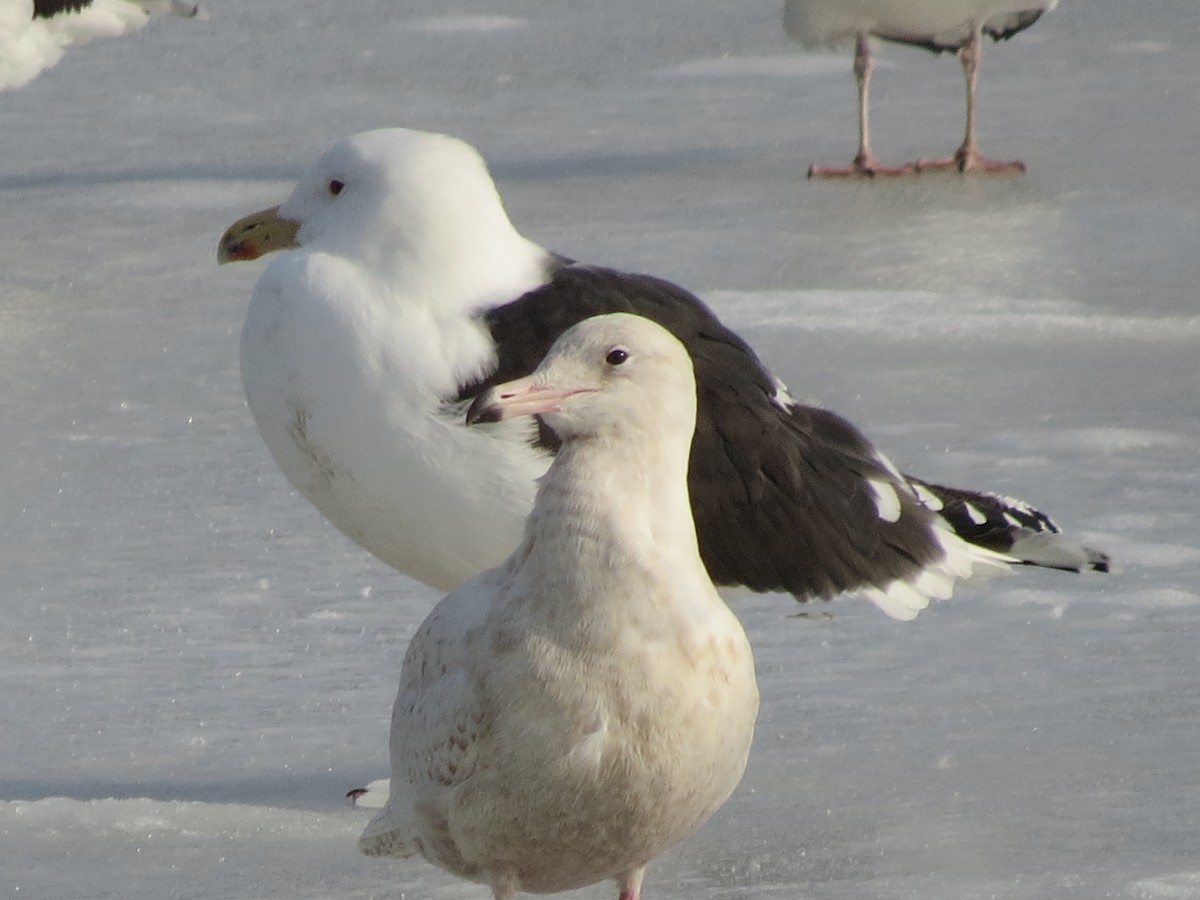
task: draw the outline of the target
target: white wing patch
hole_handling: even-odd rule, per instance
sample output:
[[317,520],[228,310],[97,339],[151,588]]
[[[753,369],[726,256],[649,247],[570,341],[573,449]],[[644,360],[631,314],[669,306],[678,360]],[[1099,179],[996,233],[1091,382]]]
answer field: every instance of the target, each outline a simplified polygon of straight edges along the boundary
[[911,486],[919,501],[927,508],[935,512],[940,512],[944,507],[944,503],[938,496],[923,485],[918,483],[910,483]]
[[893,523],[898,521],[901,515],[901,502],[893,484],[877,479],[868,479],[867,484],[871,490],[878,515],[884,521]]
[[778,407],[785,412],[789,412],[791,407],[795,405],[795,401],[790,394],[785,383],[776,377],[774,385],[774,392],[772,398],[772,402]]
[[995,493],[989,494],[1002,504],[1027,515],[1037,518],[1045,520],[1050,530],[1058,532],[1059,528],[1042,513],[1026,501],[1007,495]]

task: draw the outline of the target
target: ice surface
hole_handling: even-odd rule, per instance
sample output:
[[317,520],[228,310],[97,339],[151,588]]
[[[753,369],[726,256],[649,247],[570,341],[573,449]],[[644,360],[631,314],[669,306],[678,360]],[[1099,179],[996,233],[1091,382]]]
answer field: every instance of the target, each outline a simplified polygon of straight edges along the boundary
[[[477,144],[492,163],[513,218],[530,237],[574,257],[667,276],[701,292],[748,338],[796,395],[820,400],[851,417],[904,469],[933,480],[1014,494],[1044,506],[1066,529],[1116,554],[1119,573],[1087,578],[1032,571],[971,591],[900,626],[861,601],[841,600],[806,617],[785,597],[740,599],[762,676],[763,712],[749,773],[734,799],[705,829],[650,868],[648,898],[1200,898],[1200,537],[1200,303],[1199,67],[1195,0],[1067,0],[1028,33],[984,52],[980,116],[984,151],[1027,161],[1024,178],[929,177],[880,183],[806,183],[808,163],[848,161],[855,136],[849,54],[800,54],[781,34],[778,0],[644,2],[209,0],[210,22],[163,21],[133,37],[83,46],[21,91],[0,94],[0,433],[7,473],[0,481],[0,688],[0,895],[42,898],[468,898],[486,895],[423,864],[360,859],[353,839],[370,812],[345,806],[344,792],[386,773],[386,727],[401,653],[434,595],[375,564],[290,491],[254,432],[237,377],[237,334],[259,265],[215,267],[215,239],[234,218],[283,198],[298,170],[341,135],[393,123],[452,132]],[[874,88],[876,149],[888,162],[952,150],[960,137],[960,76],[954,59],[884,46]]]

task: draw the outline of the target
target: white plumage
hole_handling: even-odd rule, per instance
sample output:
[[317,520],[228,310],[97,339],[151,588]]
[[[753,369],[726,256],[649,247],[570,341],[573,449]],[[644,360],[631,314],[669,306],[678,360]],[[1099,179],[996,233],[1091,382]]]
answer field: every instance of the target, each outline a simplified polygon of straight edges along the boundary
[[367,855],[422,856],[453,873],[490,885],[498,900],[519,891],[555,892],[615,878],[623,900],[636,900],[646,863],[695,829],[725,801],[740,779],[747,759],[758,702],[751,650],[741,627],[714,589],[699,557],[685,480],[695,409],[695,390],[688,353],[667,331],[643,318],[619,314],[588,319],[562,335],[534,375],[487,390],[473,405],[468,419],[481,422],[540,412],[564,442],[539,488],[521,545],[502,566],[478,576],[443,599],[417,631],[404,660],[391,728],[392,781],[388,803],[366,828],[359,845]]
[[[850,166],[812,166],[810,176],[885,175],[907,174],[921,170],[954,166],[961,171],[1024,171],[1024,165],[1018,161],[997,162],[980,155],[975,136],[975,90],[983,34],[1001,41],[1028,27],[1056,5],[1057,0],[784,0],[784,27],[789,36],[807,47],[833,46],[854,41],[856,47],[854,68],[859,90],[859,149]],[[960,54],[966,80],[966,123],[964,141],[953,156],[892,166],[882,165],[871,150],[869,131],[869,86],[873,66],[869,42],[870,37],[918,46],[935,52],[953,50]]]
[[0,89],[15,88],[27,83],[43,70],[56,64],[67,49],[100,37],[116,37],[142,28],[152,17],[168,14],[206,20],[207,14],[198,4],[180,0],[0,0]]
[[339,143],[305,176],[279,212],[280,220],[254,230],[255,239],[267,240],[262,228],[294,229],[302,248],[273,260],[256,286],[241,336],[241,369],[249,404],[264,440],[289,479],[339,528],[394,567],[435,588],[447,590],[504,559],[515,546],[532,502],[534,480],[545,471],[549,459],[529,452],[529,423],[474,430],[463,428],[462,409],[446,400],[456,396],[462,383],[482,376],[495,359],[485,327],[468,313],[532,289],[543,280],[545,251],[520,236],[508,222],[487,172],[468,146],[448,137],[379,130]]

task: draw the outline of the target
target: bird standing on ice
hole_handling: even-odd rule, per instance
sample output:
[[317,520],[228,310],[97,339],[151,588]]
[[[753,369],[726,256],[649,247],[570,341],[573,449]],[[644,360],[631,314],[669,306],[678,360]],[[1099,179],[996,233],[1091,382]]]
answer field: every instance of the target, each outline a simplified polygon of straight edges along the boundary
[[33,79],[39,72],[56,64],[67,48],[81,44],[97,37],[115,37],[140,29],[151,17],[167,14],[203,20],[209,18],[199,4],[180,0],[0,0],[0,89],[17,88]]
[[[960,171],[1009,172],[1025,170],[1021,161],[995,161],[980,155],[975,134],[975,106],[976,84],[984,33],[997,41],[1008,38],[1030,26],[1056,5],[1057,0],[784,0],[784,28],[788,35],[806,47],[837,45],[851,40],[855,42],[854,71],[858,85],[859,139],[858,153],[849,166],[811,166],[808,177],[897,175],[953,166]],[[915,161],[901,166],[884,166],[871,150],[869,131],[869,87],[873,65],[869,42],[871,37],[924,48],[934,52],[956,51],[960,57],[966,81],[966,120],[964,141],[952,157]]]
[[700,407],[689,467],[689,488],[702,556],[715,583],[790,592],[800,601],[860,590],[892,616],[908,620],[968,574],[1024,563],[1072,569],[1105,567],[1106,558],[1064,539],[1046,516],[1015,500],[930,485],[904,476],[849,423],[828,410],[795,402],[749,347],[692,294],[664,280],[568,262],[522,237],[509,221],[484,162],[470,146],[448,136],[385,128],[341,140],[308,169],[285,204],[244,217],[220,241],[221,261],[253,259],[273,250],[286,250],[264,270],[251,300],[241,338],[241,370],[249,406],[270,452],[293,485],[345,534],[402,572],[443,591],[500,562],[515,548],[533,499],[535,480],[546,470],[558,443],[554,431],[527,419],[474,430],[462,427],[462,409],[490,384],[529,374],[563,330],[602,312],[631,312],[659,322],[686,346],[695,367]]
[[696,390],[687,350],[663,328],[641,317],[617,313],[590,319],[563,333],[533,375],[485,390],[472,404],[466,420],[479,424],[539,414],[563,443],[542,481],[520,545],[504,564],[471,580],[443,599],[419,628],[405,656],[391,727],[392,782],[388,802],[365,829],[359,848],[370,856],[418,855],[462,877],[490,885],[496,900],[508,900],[516,891],[559,892],[614,878],[621,900],[638,900],[646,863],[696,829],[724,803],[743,776],[759,702],[751,650],[740,624],[715,591],[701,561],[691,518],[685,474],[695,417]]

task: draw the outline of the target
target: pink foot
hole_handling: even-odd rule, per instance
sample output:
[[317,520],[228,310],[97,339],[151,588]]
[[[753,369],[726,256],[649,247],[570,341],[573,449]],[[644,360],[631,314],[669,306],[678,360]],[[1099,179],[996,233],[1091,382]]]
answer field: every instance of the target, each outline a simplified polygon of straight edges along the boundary
[[963,173],[976,171],[990,174],[1023,173],[1027,169],[1021,160],[1003,161],[993,160],[983,156],[975,150],[966,150],[960,149],[954,156],[934,159],[920,159],[914,165],[917,172],[954,168]]
[[849,166],[823,166],[813,165],[808,169],[807,178],[898,176],[914,174],[918,170],[916,164],[909,163],[902,166],[885,166],[872,154],[858,154]]

